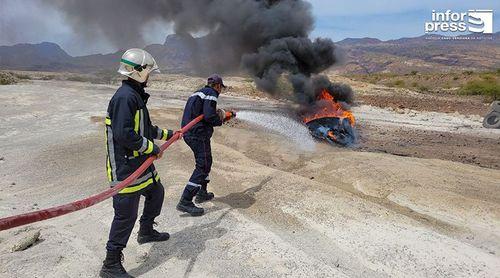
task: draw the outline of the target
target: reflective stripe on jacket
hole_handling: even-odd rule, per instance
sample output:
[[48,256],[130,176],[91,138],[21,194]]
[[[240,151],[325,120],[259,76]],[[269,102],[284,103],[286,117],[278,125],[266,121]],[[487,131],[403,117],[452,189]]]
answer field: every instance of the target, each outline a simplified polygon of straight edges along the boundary
[[[106,164],[108,180],[111,187],[122,181],[139,168],[142,163],[146,160],[153,150],[154,139],[163,140],[168,140],[173,134],[173,130],[165,130],[152,125],[146,105],[149,96],[144,90],[140,83],[129,80],[125,80],[110,101],[107,112],[107,116],[105,120],[106,128],[106,139],[107,155]],[[135,193],[145,188],[154,182],[160,180],[155,168],[152,164],[138,179],[118,193]]]
[[201,114],[205,114],[203,120],[195,125],[184,135],[187,136],[194,136],[211,137],[213,133],[213,126],[222,126],[222,121],[216,112],[219,93],[208,85],[196,92],[189,97],[184,110],[182,121],[182,128]]

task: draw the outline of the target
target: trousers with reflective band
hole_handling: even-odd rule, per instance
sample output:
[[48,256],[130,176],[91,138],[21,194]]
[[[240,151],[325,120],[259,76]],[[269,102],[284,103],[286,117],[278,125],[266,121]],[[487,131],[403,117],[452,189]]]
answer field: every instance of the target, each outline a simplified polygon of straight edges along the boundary
[[154,173],[150,173],[146,175],[139,179],[134,184],[130,185],[119,192],[119,194],[128,194],[137,192],[149,186],[155,182],[160,182],[160,178],[157,172],[155,171]]

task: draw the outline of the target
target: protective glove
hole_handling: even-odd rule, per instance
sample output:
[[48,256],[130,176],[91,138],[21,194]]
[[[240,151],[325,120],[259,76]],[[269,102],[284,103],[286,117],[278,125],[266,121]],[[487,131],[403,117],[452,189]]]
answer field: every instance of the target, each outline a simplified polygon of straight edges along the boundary
[[223,120],[224,122],[226,112],[224,111],[226,110],[221,109],[217,109],[217,114],[222,122]]
[[156,155],[158,155],[161,151],[160,147],[159,147],[155,144],[153,144],[153,149],[151,153],[151,154]]

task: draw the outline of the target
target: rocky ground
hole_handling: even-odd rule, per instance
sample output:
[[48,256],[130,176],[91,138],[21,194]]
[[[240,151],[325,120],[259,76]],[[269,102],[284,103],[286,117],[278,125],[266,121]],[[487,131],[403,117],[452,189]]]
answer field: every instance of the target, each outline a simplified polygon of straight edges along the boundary
[[443,92],[439,93],[419,93],[408,89],[394,88],[352,80],[344,77],[336,76],[329,76],[334,80],[349,84],[356,90],[356,105],[354,109],[360,119],[358,129],[360,137],[359,143],[354,149],[365,151],[388,153],[396,155],[426,158],[434,158],[476,165],[489,168],[500,169],[500,142],[497,135],[499,130],[489,130],[482,128],[481,124],[483,117],[489,110],[489,103],[482,96],[466,96]]
[[[500,173],[499,169],[500,131],[482,129],[480,116],[473,113],[442,113],[447,111],[430,111],[407,106],[386,108],[370,103],[368,96],[391,92],[353,81],[353,86],[359,93],[359,104],[353,110],[359,122],[360,144],[351,150],[317,142],[312,150],[302,150],[296,142],[247,122],[238,120],[217,130],[213,139],[214,163],[211,187],[218,198],[204,205],[208,214],[198,218],[186,217],[173,209],[193,166],[192,154],[182,141],[177,143],[156,164],[167,192],[158,228],[171,232],[171,239],[163,243],[138,245],[135,239],[136,228],[125,253],[125,266],[133,275],[144,277],[345,277],[497,277],[500,263]],[[104,166],[105,147],[102,121],[108,100],[117,87],[69,81],[28,81],[0,87],[0,177],[0,217],[36,210],[82,198],[106,189]],[[112,203],[108,200],[91,208],[58,218],[7,231],[0,232],[0,277],[95,277],[102,261],[112,215]],[[185,100],[202,79],[174,76],[169,81],[154,85],[150,102],[153,120],[161,126],[177,128]],[[220,98],[220,106],[266,113],[284,110],[282,102],[268,99],[249,88],[243,97],[237,88],[247,87],[247,79],[229,78],[230,93]],[[40,231],[38,241],[24,251],[11,251],[16,245]]]

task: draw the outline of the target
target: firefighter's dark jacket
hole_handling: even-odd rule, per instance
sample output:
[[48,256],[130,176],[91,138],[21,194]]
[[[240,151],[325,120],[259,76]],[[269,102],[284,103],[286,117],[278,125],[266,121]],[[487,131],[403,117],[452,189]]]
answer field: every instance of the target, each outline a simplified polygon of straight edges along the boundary
[[182,122],[182,128],[195,118],[204,113],[204,119],[192,127],[184,136],[191,137],[199,137],[210,138],[213,133],[213,127],[222,125],[222,121],[217,113],[217,104],[219,93],[214,89],[208,86],[206,86],[199,90],[189,97],[184,110]]
[[[173,131],[159,128],[152,125],[146,103],[150,95],[145,92],[142,84],[132,80],[124,80],[121,86],[110,100],[105,121],[106,125],[107,159],[106,164],[108,180],[111,186],[113,186],[124,180],[137,169],[146,160],[153,150],[153,139],[163,140],[167,140],[172,137]],[[159,177],[153,164],[137,179],[137,180],[127,187],[118,193],[123,194],[136,193],[159,180]]]

